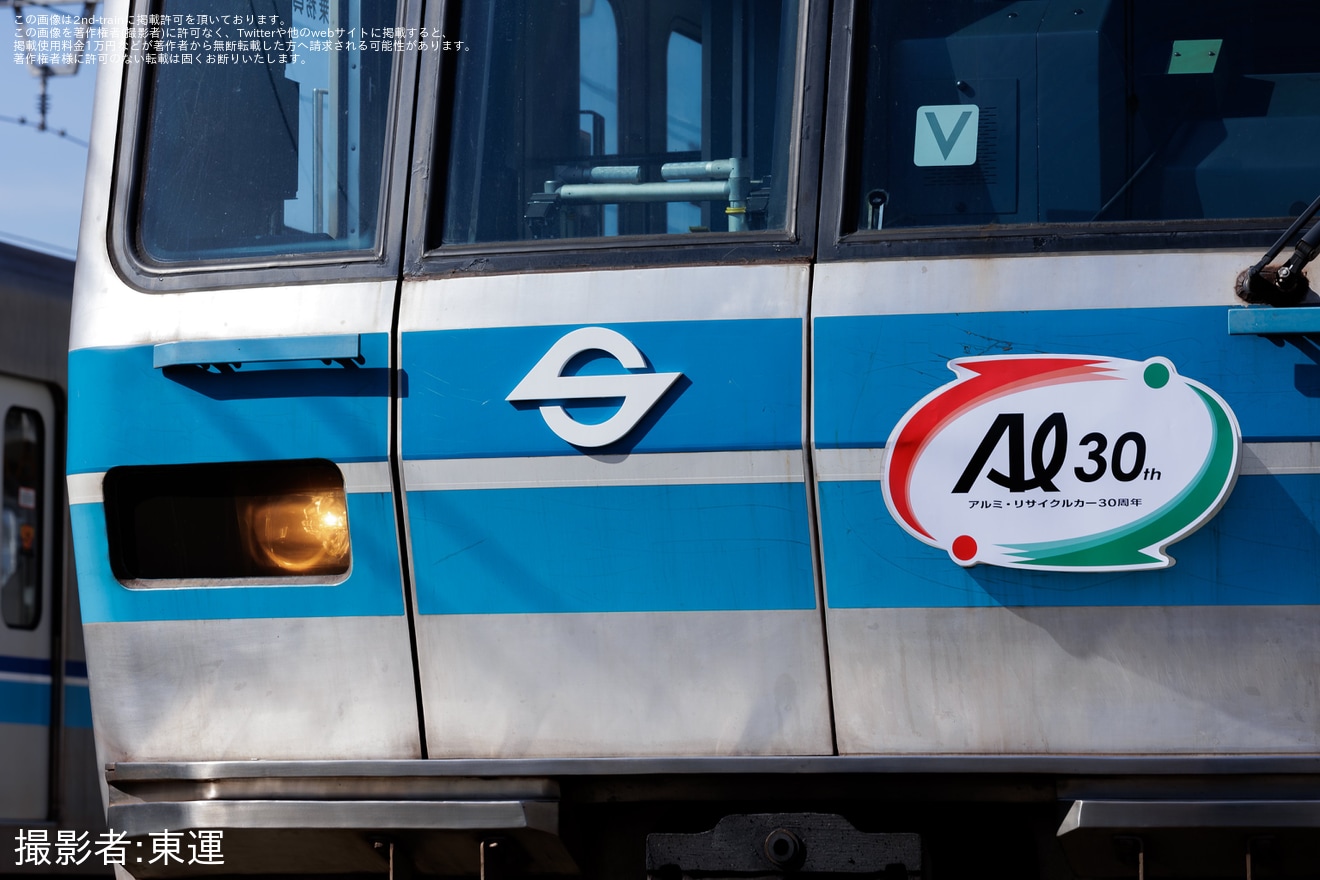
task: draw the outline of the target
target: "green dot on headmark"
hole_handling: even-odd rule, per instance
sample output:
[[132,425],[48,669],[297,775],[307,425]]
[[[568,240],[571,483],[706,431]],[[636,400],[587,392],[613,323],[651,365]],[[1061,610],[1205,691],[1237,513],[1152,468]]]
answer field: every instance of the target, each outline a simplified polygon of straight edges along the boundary
[[1143,376],[1145,383],[1151,388],[1156,389],[1164,387],[1168,382],[1170,378],[1170,371],[1166,365],[1158,363],[1152,363],[1147,366],[1144,371]]

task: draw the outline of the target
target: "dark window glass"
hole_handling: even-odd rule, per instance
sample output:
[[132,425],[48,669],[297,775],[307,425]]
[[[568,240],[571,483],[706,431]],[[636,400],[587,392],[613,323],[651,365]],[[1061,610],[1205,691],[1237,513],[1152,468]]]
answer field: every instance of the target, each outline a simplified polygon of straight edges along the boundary
[[337,467],[328,461],[252,462],[111,468],[103,480],[111,569],[120,581],[133,586],[168,585],[203,586],[239,582],[281,582],[293,578],[315,583],[347,574],[352,561],[343,477]]
[[791,0],[474,0],[463,5],[459,31],[464,50],[456,54],[452,126],[441,126],[450,137],[444,220],[437,245],[561,238],[781,229],[785,226],[798,8]]
[[1095,0],[1091,2],[972,0],[871,0],[862,3],[863,85],[856,95],[848,230],[922,226],[1283,217],[1299,213],[1320,191],[1320,55],[1314,45],[1320,27],[1320,4],[1277,0]]
[[44,427],[40,414],[32,410],[14,407],[6,412],[3,428],[3,478],[0,499],[0,606],[5,624],[10,628],[33,629],[39,623],[42,607],[42,550],[44,543],[43,522],[46,482],[44,459]]
[[386,0],[164,0],[163,14],[201,27],[166,25],[148,46],[146,142],[140,180],[139,247],[142,257],[159,262],[196,261],[373,248],[378,232],[392,71],[397,53],[393,39],[380,39],[395,27],[396,3]]

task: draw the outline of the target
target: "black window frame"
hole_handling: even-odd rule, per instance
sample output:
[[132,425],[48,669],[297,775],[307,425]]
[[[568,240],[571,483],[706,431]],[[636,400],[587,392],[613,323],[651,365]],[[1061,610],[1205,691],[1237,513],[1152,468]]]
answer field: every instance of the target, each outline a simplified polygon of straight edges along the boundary
[[[827,64],[828,3],[800,0],[794,93],[789,142],[786,227],[779,230],[614,236],[610,237],[439,245],[426,249],[428,227],[443,215],[448,164],[448,140],[434,137],[452,119],[455,57],[428,57],[420,70],[415,131],[416,154],[427,158],[416,165],[410,185],[411,198],[406,237],[404,275],[409,278],[698,265],[720,265],[762,263],[808,263],[815,257],[824,117],[824,87]],[[449,0],[427,8],[426,27],[457,34],[461,0]]]
[[[0,621],[6,629],[17,631],[33,631],[39,628],[45,615],[46,607],[45,597],[47,583],[54,583],[53,575],[48,575],[47,568],[51,567],[48,550],[60,536],[48,533],[47,522],[53,522],[50,506],[54,492],[48,490],[48,484],[53,486],[52,469],[58,462],[50,462],[47,447],[52,445],[46,420],[39,409],[15,404],[7,407],[0,413],[0,472],[0,479],[7,483],[7,451],[10,418],[16,414],[25,415],[34,421],[37,434],[36,451],[37,486],[33,487],[36,492],[33,510],[35,525],[33,558],[36,587],[32,620],[25,622],[14,622],[9,619],[6,609],[0,610]],[[9,540],[0,525],[0,540]],[[21,506],[21,496],[16,498]]]
[[1232,250],[1262,250],[1270,247],[1286,229],[1292,218],[1133,221],[921,227],[847,231],[850,186],[854,186],[851,143],[861,125],[868,48],[864,32],[860,30],[862,6],[870,0],[835,0],[830,36],[829,89],[821,191],[821,241],[816,255],[819,262],[863,261],[881,259],[995,256],[1153,251]]
[[[382,170],[375,245],[369,249],[313,251],[299,254],[272,254],[178,262],[159,262],[138,251],[139,204],[142,196],[147,134],[151,112],[150,70],[159,66],[142,63],[142,51],[137,49],[138,62],[130,64],[128,45],[123,66],[106,244],[111,264],[124,282],[141,292],[154,293],[395,279],[399,275],[406,203],[405,191],[410,145],[409,133],[416,89],[417,52],[397,52],[392,73]],[[398,0],[397,27],[420,27],[420,0]],[[130,17],[161,13],[165,0],[133,0]]]

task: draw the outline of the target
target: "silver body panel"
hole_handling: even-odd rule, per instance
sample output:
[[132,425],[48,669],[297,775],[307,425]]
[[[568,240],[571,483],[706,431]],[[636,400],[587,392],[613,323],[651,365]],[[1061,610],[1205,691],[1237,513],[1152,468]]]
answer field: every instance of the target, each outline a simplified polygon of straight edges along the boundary
[[3,764],[5,781],[0,787],[0,816],[7,820],[40,820],[46,818],[47,808],[49,770],[48,756],[50,735],[49,727],[29,724],[0,724],[0,745],[6,757]]
[[496,277],[463,277],[441,280],[406,280],[400,320],[401,331],[585,324],[614,324],[619,322],[796,318],[806,314],[810,270],[802,265],[675,267],[610,271],[504,275]]
[[890,261],[822,263],[817,267],[813,287],[812,317],[985,312],[1142,308],[1212,305],[1241,306],[1234,289],[1237,275],[1259,258],[1257,251],[1216,251],[1198,252],[1103,253],[1068,255],[1012,256],[977,259],[903,259]]
[[832,750],[817,611],[426,616],[419,621],[419,646],[429,662],[422,672],[429,752],[432,758],[523,758],[625,756],[827,754]]
[[1320,744],[1320,682],[1299,672],[1320,665],[1320,646],[1314,636],[1320,623],[1320,609],[1309,606],[1284,608],[1146,607],[1065,609],[1061,608],[877,609],[829,613],[835,696],[840,754],[947,753],[1002,754],[1192,754],[1267,753],[1315,754]]
[[305,758],[313,754],[328,758],[400,758],[417,756],[417,729],[406,624],[402,617],[344,618],[125,622],[87,625],[85,635],[89,655],[101,661],[91,667],[92,705],[103,758],[107,761],[144,760],[186,760],[202,754],[238,759]]

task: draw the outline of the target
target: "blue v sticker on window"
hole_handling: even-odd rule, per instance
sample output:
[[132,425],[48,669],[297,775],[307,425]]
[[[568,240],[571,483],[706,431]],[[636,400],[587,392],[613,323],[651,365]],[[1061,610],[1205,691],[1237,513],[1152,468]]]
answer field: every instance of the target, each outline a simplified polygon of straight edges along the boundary
[[977,135],[979,120],[979,106],[967,104],[951,105],[929,105],[918,107],[916,115],[913,161],[917,167],[948,166],[967,166],[975,164],[977,157]]

